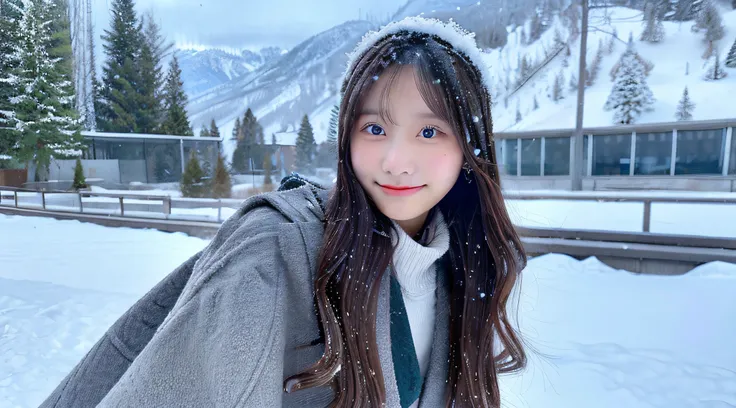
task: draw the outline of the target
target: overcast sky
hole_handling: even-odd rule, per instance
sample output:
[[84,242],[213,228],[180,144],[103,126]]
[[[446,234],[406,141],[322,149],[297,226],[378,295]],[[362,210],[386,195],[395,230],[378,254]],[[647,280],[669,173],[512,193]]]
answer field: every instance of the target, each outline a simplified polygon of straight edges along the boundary
[[[162,30],[168,39],[178,45],[188,44],[196,44],[214,47],[250,48],[255,49],[265,46],[278,46],[289,49],[311,36],[345,21],[357,19],[360,13],[364,16],[368,13],[383,16],[394,13],[407,0],[224,0],[136,0],[138,12],[153,10]],[[93,0],[93,16],[96,32],[100,33],[109,26],[109,11],[112,0]]]

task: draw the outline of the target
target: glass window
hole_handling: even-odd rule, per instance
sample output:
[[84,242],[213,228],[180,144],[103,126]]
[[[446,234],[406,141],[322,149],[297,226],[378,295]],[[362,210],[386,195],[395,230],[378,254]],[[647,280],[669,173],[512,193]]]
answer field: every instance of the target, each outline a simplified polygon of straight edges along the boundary
[[592,171],[592,175],[596,176],[607,175],[629,175],[631,148],[631,134],[624,134],[620,135],[597,135],[593,137]]
[[533,139],[522,139],[521,166],[521,176],[540,176],[541,174],[540,170],[541,162],[541,138],[537,138]]
[[150,139],[145,141],[146,165],[148,173],[149,183],[163,183],[176,182],[180,181],[182,173],[181,166],[181,158],[179,140]]
[[557,137],[553,138],[545,138],[545,154],[544,175],[552,176],[563,175],[569,175],[570,163],[570,145],[571,141],[570,137]]
[[717,129],[713,130],[678,131],[675,174],[722,174],[724,159],[726,136],[726,129]]
[[670,175],[672,144],[672,131],[668,132],[648,133],[637,133],[636,138],[636,147],[635,170],[634,174],[639,175]]
[[213,141],[184,140],[183,144],[185,160],[189,160],[190,155],[192,151],[195,151],[201,167],[204,171],[205,175],[209,177],[213,175],[216,166],[218,154],[218,145]]
[[507,175],[517,176],[517,157],[518,145],[517,143],[518,139],[505,139],[504,165]]
[[495,156],[496,164],[500,169],[502,164],[503,158],[503,143],[502,139],[494,139],[494,144]]

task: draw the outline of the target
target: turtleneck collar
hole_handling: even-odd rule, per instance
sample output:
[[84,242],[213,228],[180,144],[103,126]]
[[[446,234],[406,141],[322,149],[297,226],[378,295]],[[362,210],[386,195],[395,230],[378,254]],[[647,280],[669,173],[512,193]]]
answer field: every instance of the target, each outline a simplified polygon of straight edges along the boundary
[[394,247],[393,262],[395,274],[405,296],[412,298],[422,297],[430,293],[434,293],[436,289],[436,270],[431,266],[446,253],[449,247],[449,231],[443,216],[440,211],[432,211],[433,217],[423,230],[422,239],[418,242],[411,238],[396,222],[392,221],[394,227],[391,231],[391,240]]

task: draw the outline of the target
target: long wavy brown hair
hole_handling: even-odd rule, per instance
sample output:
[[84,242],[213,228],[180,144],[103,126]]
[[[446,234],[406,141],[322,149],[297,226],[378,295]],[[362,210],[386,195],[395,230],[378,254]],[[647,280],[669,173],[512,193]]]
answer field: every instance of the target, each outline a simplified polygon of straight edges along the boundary
[[358,182],[352,167],[350,151],[351,133],[364,96],[380,75],[395,75],[398,67],[410,65],[415,69],[418,89],[429,108],[452,127],[471,172],[462,171],[451,191],[437,205],[447,221],[452,239],[444,270],[450,275],[451,289],[449,372],[446,391],[446,407],[499,407],[501,402],[497,374],[518,370],[525,366],[526,358],[520,338],[510,323],[507,311],[507,301],[526,263],[525,253],[507,212],[502,194],[492,132],[491,100],[478,67],[448,42],[434,35],[405,31],[383,37],[359,57],[342,84],[338,134],[338,166],[336,183],[326,204],[324,241],[319,254],[317,277],[314,288],[325,348],[322,358],[307,370],[286,380],[285,389],[290,392],[305,388],[332,385],[336,391],[332,407],[376,407],[385,405],[386,393],[376,342],[376,312],[380,283],[391,262],[393,249],[386,232],[392,227],[389,219],[380,212]]

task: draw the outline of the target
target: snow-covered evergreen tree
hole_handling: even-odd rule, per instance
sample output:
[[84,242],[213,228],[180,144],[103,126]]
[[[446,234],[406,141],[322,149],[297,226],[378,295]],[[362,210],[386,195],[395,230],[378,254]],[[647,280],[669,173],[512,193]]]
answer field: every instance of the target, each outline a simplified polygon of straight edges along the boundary
[[199,137],[208,137],[210,136],[210,132],[208,127],[207,126],[203,124],[201,130],[200,128]]
[[664,28],[661,21],[660,12],[658,8],[658,4],[650,1],[646,6],[644,14],[644,29],[641,34],[640,40],[655,43],[661,42],[664,38]]
[[536,41],[541,38],[545,28],[543,25],[541,17],[537,11],[532,16],[530,23],[529,43]]
[[613,121],[616,124],[630,124],[634,122],[642,112],[650,110],[651,106],[654,102],[654,97],[646,82],[646,71],[636,54],[633,47],[629,47],[622,57],[615,78],[611,93],[603,109],[615,111]]
[[311,174],[314,168],[313,160],[316,150],[316,144],[314,138],[313,129],[310,123],[307,115],[304,114],[298,134],[296,145],[296,171],[305,174]]
[[638,60],[639,64],[644,68],[644,73],[647,77],[651,71],[654,67],[654,64],[649,61],[645,60],[636,50],[635,44],[633,38],[633,34],[630,33],[627,45],[627,49],[622,55],[618,62],[613,66],[611,70],[610,75],[612,82],[618,76],[618,72],[622,65],[623,59],[631,54],[634,58]]
[[587,70],[588,74],[586,78],[586,87],[592,86],[595,82],[598,76],[602,62],[603,57],[604,53],[602,39],[588,71]]
[[734,42],[730,49],[725,62],[726,67],[732,68],[736,68],[736,40],[734,40]]
[[694,19],[700,9],[703,0],[673,0],[673,3],[665,17],[667,20],[678,21],[688,21]]
[[678,121],[687,121],[693,119],[692,113],[696,105],[691,101],[687,87],[685,87],[682,97],[678,104],[675,116]]
[[606,49],[606,55],[611,55],[615,51],[617,38],[617,37],[614,31],[614,35],[610,36],[608,39]]
[[517,101],[515,123],[518,123],[522,121],[522,116],[520,110],[520,101]]
[[10,156],[10,147],[16,143],[14,138],[9,131],[15,127],[15,113],[17,106],[10,102],[10,98],[19,93],[19,82],[17,70],[21,61],[21,53],[19,48],[20,40],[20,28],[19,24],[24,10],[20,0],[6,0],[0,3],[0,155]]
[[570,82],[569,80],[568,87],[570,92],[576,92],[578,88],[578,79],[576,75],[574,74],[573,73],[570,77]]
[[715,52],[711,62],[706,69],[706,71],[703,77],[705,80],[712,81],[719,80],[727,76],[727,73],[724,69],[720,61],[719,53]]
[[563,85],[563,81],[564,81],[562,72],[560,72],[555,78],[553,83],[552,88],[551,96],[552,100],[556,102],[564,98]]
[[539,105],[538,102],[537,97],[538,96],[534,95],[533,100],[533,110],[535,111],[539,109]]
[[193,132],[188,119],[186,110],[187,100],[187,96],[183,89],[183,83],[181,79],[181,70],[179,66],[177,57],[173,55],[166,80],[164,93],[165,113],[165,119],[162,125],[163,134],[185,136],[192,136]]
[[721,16],[719,10],[712,0],[703,0],[702,5],[696,19],[695,28],[701,30],[705,30],[705,41],[710,44],[723,38],[725,34]]
[[[36,180],[47,180],[51,159],[67,159],[80,156],[83,148],[78,115],[74,109],[74,91],[71,79],[71,38],[64,22],[57,19],[64,19],[65,15],[58,10],[56,4],[46,0],[24,0],[23,5],[24,11],[19,23],[19,40],[17,49],[20,59],[15,72],[18,94],[10,98],[9,102],[15,106],[15,127],[10,136],[17,141],[12,148],[13,154],[20,162],[33,162],[36,166]],[[66,54],[66,58],[59,57]]]

